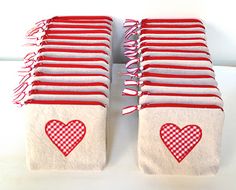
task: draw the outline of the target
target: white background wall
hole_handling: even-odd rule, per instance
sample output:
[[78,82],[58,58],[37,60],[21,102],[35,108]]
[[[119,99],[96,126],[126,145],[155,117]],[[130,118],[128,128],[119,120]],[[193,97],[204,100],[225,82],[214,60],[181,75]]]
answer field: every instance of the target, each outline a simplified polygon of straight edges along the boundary
[[7,60],[22,59],[24,52],[22,46],[24,42],[24,35],[28,29],[30,29],[36,21],[58,15],[106,15],[113,16],[115,22],[114,33],[114,62],[120,62],[124,61],[124,57],[122,55],[122,33],[123,35],[122,23],[125,18],[132,18],[139,19],[149,17],[162,17],[166,18],[175,17],[197,17],[202,19],[205,23],[207,29],[208,43],[214,64],[225,65],[236,65],[236,21],[236,5],[234,5],[234,0],[164,0],[144,0],[140,1],[130,0],[73,0],[58,1],[50,0],[42,0],[38,1],[26,0],[1,0],[0,19],[1,23],[0,32],[0,60]]

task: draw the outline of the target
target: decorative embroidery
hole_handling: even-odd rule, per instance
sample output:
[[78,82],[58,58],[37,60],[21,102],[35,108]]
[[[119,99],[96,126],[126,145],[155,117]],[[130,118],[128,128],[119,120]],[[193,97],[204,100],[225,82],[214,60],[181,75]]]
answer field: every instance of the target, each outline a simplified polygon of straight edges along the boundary
[[202,131],[200,127],[196,125],[188,125],[180,129],[177,125],[170,123],[166,123],[161,127],[160,132],[160,136],[163,142],[175,158],[179,163],[188,155],[201,139],[202,135]]
[[86,133],[86,127],[84,123],[79,120],[73,120],[65,124],[62,122],[58,120],[51,120],[46,123],[45,127],[45,131],[50,140],[54,143],[59,150],[66,156],[82,141]]

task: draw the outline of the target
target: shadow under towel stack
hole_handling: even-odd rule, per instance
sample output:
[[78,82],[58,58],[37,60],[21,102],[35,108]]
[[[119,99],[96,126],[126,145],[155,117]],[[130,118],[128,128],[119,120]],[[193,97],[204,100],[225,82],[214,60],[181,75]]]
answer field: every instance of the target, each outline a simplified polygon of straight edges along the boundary
[[[218,170],[220,159],[220,150],[222,131],[224,119],[223,104],[216,80],[206,41],[205,28],[202,22],[197,19],[145,19],[140,22],[129,20],[124,24],[127,28],[125,46],[126,50],[125,55],[131,59],[126,65],[127,71],[127,75],[138,80],[125,80],[125,86],[138,86],[139,90],[137,91],[131,88],[126,88],[123,93],[130,96],[139,96],[139,105],[124,108],[123,113],[124,114],[139,110],[138,158],[139,166],[145,173],[167,175],[208,175],[215,174]],[[138,40],[131,39],[138,35]]]
[[26,55],[25,60],[25,69],[29,70],[27,74],[23,76],[22,80],[19,86],[15,91],[19,95],[15,100],[16,103],[21,105],[26,104],[25,108],[27,112],[27,161],[30,169],[76,170],[102,170],[106,163],[106,128],[109,100],[111,61],[112,18],[104,16],[57,16],[50,19],[41,21],[36,24],[35,28],[28,32],[28,39],[32,41],[31,45],[38,48],[37,52],[33,52]]

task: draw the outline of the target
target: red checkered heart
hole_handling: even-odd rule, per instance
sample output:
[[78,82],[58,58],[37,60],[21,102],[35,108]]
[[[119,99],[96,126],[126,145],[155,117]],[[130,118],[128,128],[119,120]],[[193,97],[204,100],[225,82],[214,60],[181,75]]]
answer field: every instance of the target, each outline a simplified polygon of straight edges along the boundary
[[83,122],[82,122],[79,120],[73,120],[65,124],[62,122],[58,120],[51,120],[47,122],[45,126],[45,131],[50,140],[54,143],[59,150],[66,156],[81,142],[84,137],[86,133],[86,127]]
[[201,139],[202,135],[202,131],[200,127],[196,125],[188,125],[182,128],[180,128],[176,125],[172,123],[166,123],[161,127],[160,132],[160,136],[163,142],[175,158],[179,163],[188,155]]

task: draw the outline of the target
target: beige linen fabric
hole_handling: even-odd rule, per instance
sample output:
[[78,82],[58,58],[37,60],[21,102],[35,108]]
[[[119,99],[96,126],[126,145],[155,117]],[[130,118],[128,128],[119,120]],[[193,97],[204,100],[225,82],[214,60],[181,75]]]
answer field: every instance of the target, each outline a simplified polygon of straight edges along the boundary
[[[139,123],[138,146],[138,162],[139,166],[145,173],[163,175],[211,175],[216,173],[219,167],[220,159],[220,150],[222,131],[224,119],[224,112],[219,109],[209,109],[187,108],[144,108],[139,111]],[[202,138],[189,154],[179,163],[177,161],[162,141],[160,137],[160,127],[166,123],[173,123],[181,128],[191,124],[198,125],[202,130]]]
[[[26,116],[27,120],[27,162],[30,169],[35,170],[102,170],[106,162],[106,125],[107,109],[101,106],[89,105],[44,105],[30,104],[25,107],[27,114]],[[72,120],[80,120],[86,125],[86,133],[83,139],[70,154],[65,157],[53,143],[45,133],[45,124],[52,119],[59,120],[66,124]]]

